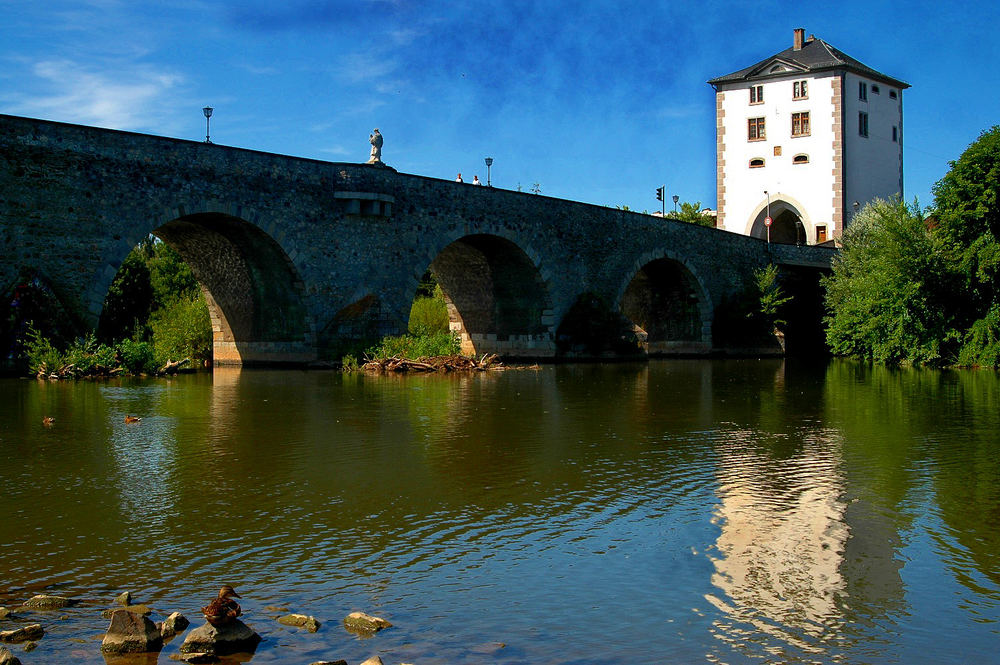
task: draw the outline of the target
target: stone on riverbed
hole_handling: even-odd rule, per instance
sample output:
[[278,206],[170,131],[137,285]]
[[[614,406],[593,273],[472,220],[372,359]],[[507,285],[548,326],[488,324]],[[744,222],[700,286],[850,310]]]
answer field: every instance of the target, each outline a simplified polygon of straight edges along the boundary
[[366,660],[361,663],[361,665],[383,665],[383,662],[379,656],[375,655]]
[[312,615],[308,616],[300,614],[290,614],[278,618],[278,622],[287,625],[306,628],[309,632],[316,633],[321,625]]
[[362,612],[353,612],[344,619],[345,628],[351,632],[367,634],[371,634],[392,626],[391,623],[381,618],[368,615]]
[[203,652],[194,652],[192,653],[186,653],[178,654],[173,657],[181,661],[194,664],[207,663],[215,663],[221,660],[216,654]]
[[17,643],[39,639],[44,635],[44,630],[40,624],[31,624],[14,630],[0,631],[0,642],[11,643]]
[[207,623],[191,631],[180,646],[180,653],[191,653],[200,652],[221,655],[227,655],[235,653],[253,653],[262,638],[255,631],[238,619],[234,619],[231,623],[215,626]]
[[101,652],[108,654],[115,654],[157,652],[162,649],[163,643],[161,635],[155,624],[148,618],[140,614],[132,612],[127,609],[114,610],[111,616],[111,622],[101,645]]
[[146,605],[142,604],[136,605],[129,605],[119,608],[109,608],[102,611],[102,617],[105,618],[110,619],[114,612],[124,609],[124,610],[143,616],[147,616],[152,613],[152,609]]
[[132,597],[130,591],[123,591],[113,602],[118,605],[127,606],[131,605]]
[[3,646],[0,646],[0,665],[21,665],[21,661],[16,657],[13,654],[9,649]]
[[24,602],[22,606],[37,609],[56,609],[75,605],[78,601],[74,599],[44,594],[34,596],[30,599]]
[[165,639],[171,638],[180,632],[184,631],[190,624],[189,620],[179,612],[173,612],[161,623],[157,625],[162,637]]

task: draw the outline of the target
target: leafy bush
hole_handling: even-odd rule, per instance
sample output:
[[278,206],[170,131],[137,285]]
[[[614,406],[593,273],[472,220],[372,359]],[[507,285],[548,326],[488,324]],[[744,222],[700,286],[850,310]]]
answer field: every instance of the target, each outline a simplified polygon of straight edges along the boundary
[[765,267],[754,271],[755,281],[759,294],[759,312],[770,325],[777,326],[782,326],[786,324],[785,320],[778,318],[781,307],[793,298],[785,295],[779,281],[779,270],[775,264],[769,264]]
[[958,364],[964,366],[1000,367],[1000,306],[994,305],[985,317],[974,322],[965,337],[958,359]]
[[189,295],[176,298],[154,312],[149,321],[156,360],[161,366],[169,360],[180,360],[184,358],[195,360],[210,358],[212,347],[211,325],[207,305],[203,298],[199,292],[197,296]]
[[460,341],[457,336],[450,332],[445,332],[424,336],[404,335],[396,337],[384,337],[380,344],[368,350],[365,354],[375,360],[395,357],[411,359],[417,359],[435,356],[454,355],[458,354],[460,350]]
[[954,360],[957,334],[953,327],[948,305],[955,282],[955,276],[918,208],[904,203],[876,200],[866,206],[855,218],[843,237],[843,251],[834,259],[832,275],[825,279],[827,315],[827,341],[834,353],[891,363],[946,364]]
[[29,371],[34,375],[47,374],[57,370],[64,365],[63,357],[53,345],[49,339],[44,336],[29,323],[27,334],[27,339],[25,347]]
[[153,347],[146,342],[126,339],[116,344],[116,350],[121,361],[121,365],[127,373],[134,374],[151,373],[156,371],[156,366]]
[[411,334],[418,336],[432,335],[447,332],[449,328],[449,317],[446,303],[443,294],[439,285],[435,285],[432,297],[416,297],[411,307],[408,329]]

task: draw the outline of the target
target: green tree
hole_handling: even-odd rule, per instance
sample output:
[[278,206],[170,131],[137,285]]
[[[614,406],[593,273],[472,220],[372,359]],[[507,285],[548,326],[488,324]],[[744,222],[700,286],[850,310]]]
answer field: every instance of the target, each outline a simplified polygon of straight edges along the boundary
[[105,300],[103,310],[98,328],[98,339],[103,342],[110,343],[133,336],[137,331],[145,335],[144,327],[154,306],[154,294],[147,262],[148,255],[146,246],[140,244],[129,253],[112,282]]
[[779,280],[779,270],[775,264],[769,264],[765,267],[754,271],[755,280],[759,296],[759,314],[773,327],[783,327],[787,322],[779,317],[782,306],[792,300],[792,296],[786,296]]
[[980,135],[956,161],[950,162],[950,170],[934,187],[934,216],[938,222],[935,231],[943,245],[943,250],[961,275],[962,282],[952,295],[959,326],[963,331],[963,344],[959,359],[960,364],[999,366],[1000,362],[1000,248],[1000,126],[995,126]]
[[700,201],[694,203],[686,202],[680,202],[679,209],[675,212],[667,212],[666,217],[672,219],[708,227],[715,227],[715,218],[701,213],[702,207]]
[[843,236],[843,251],[834,259],[832,274],[823,281],[826,289],[825,303],[829,313],[825,320],[827,341],[834,353],[891,363],[944,364],[955,361],[957,335],[948,303],[955,284],[955,276],[947,261],[941,244],[934,236],[916,205],[876,200],[861,210]]

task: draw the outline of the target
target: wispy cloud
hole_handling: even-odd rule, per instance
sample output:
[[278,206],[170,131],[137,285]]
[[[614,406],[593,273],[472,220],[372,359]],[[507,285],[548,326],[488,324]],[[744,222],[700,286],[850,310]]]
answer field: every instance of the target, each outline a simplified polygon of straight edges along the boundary
[[171,111],[178,104],[170,97],[184,81],[183,76],[147,65],[134,66],[126,70],[116,68],[100,69],[69,60],[43,60],[30,67],[32,77],[22,91],[9,96],[8,103],[13,112],[26,115],[121,129],[163,131],[162,123],[172,115]]

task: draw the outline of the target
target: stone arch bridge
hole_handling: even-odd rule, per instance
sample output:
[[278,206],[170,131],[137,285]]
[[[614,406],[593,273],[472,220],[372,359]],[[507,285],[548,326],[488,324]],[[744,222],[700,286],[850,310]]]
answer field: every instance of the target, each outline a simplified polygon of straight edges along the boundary
[[452,327],[461,337],[464,351],[527,358],[602,356],[618,354],[704,354],[778,349],[750,333],[745,300],[754,269],[775,261],[798,296],[788,335],[815,325],[819,315],[816,276],[830,265],[832,249],[769,245],[760,240],[647,215],[542,196],[400,173],[388,167],[317,161],[204,143],[0,115],[0,288],[6,293],[28,273],[47,283],[77,331],[97,326],[111,281],[132,247],[152,233],[181,253],[202,285],[212,317],[215,363],[302,363],[337,356],[344,348],[405,329],[416,286],[430,268],[445,292]]

